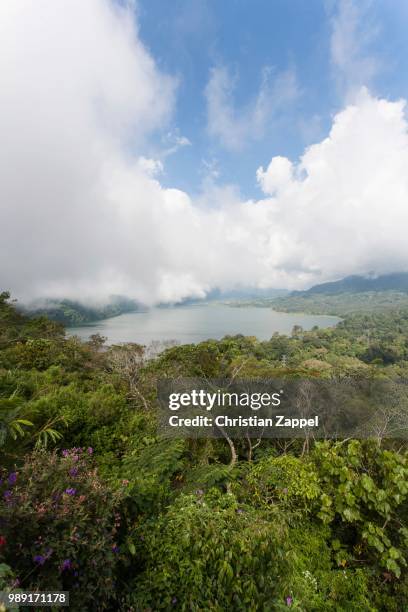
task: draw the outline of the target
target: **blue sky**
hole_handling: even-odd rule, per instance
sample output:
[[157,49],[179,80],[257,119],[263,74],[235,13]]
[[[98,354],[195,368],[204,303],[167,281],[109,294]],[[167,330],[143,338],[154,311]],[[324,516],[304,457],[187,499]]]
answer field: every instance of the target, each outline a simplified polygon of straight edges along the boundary
[[[259,190],[255,178],[255,170],[261,165],[267,165],[273,155],[283,155],[296,160],[306,147],[327,135],[333,114],[343,106],[346,93],[332,56],[332,36],[341,10],[345,11],[346,25],[354,14],[357,22],[349,25],[358,60],[373,64],[373,74],[361,74],[361,85],[367,85],[377,94],[392,99],[407,96],[406,59],[408,55],[408,3],[396,1],[329,2],[322,0],[230,0],[226,1],[208,0],[140,0],[137,11],[141,38],[162,70],[178,77],[179,84],[169,143],[163,133],[158,136],[157,147],[165,148],[175,136],[185,136],[192,144],[180,148],[177,153],[166,157],[164,175],[160,178],[164,185],[176,185],[192,194],[199,192],[203,182],[211,170],[217,171],[217,182],[237,185],[244,197],[259,197]],[[237,117],[247,115],[247,123],[251,123],[250,111],[262,86],[262,76],[268,73],[270,110],[262,121],[257,134],[251,135],[252,130],[248,125],[240,148],[231,148],[209,128],[207,88],[213,68],[225,70],[231,80],[227,98]],[[279,79],[276,89],[273,82],[282,74],[291,74],[293,93],[279,106]]]

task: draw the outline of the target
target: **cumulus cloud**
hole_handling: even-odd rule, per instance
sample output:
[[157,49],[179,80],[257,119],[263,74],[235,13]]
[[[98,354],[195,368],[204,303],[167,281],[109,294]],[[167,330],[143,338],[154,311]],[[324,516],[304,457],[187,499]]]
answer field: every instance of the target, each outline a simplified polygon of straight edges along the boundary
[[264,193],[271,195],[278,194],[280,190],[287,186],[287,184],[291,181],[293,173],[293,163],[288,159],[281,156],[275,156],[265,171],[262,167],[258,168],[256,175],[259,183]]
[[282,252],[277,266],[287,269],[289,261],[295,275],[301,281],[300,269],[312,280],[336,278],[353,273],[366,273],[371,270],[381,273],[408,269],[408,243],[404,236],[408,215],[408,127],[405,114],[405,101],[392,102],[374,97],[367,90],[362,89],[354,104],[350,104],[335,116],[329,136],[321,142],[308,148],[296,166],[281,158],[274,158],[266,170],[258,169],[258,179],[265,193],[274,196],[268,201],[275,217],[274,230],[285,236],[287,246],[287,259]]
[[[123,221],[123,205],[110,199],[108,188],[110,168],[130,171],[134,164],[134,176],[141,176],[138,184],[132,183],[134,208],[143,197],[143,164],[134,162],[132,156],[142,155],[145,136],[166,122],[172,110],[176,83],[172,78],[161,73],[140,41],[131,6],[105,0],[42,0],[38,4],[27,0],[4,0],[0,5],[0,195],[2,241],[0,245],[2,286],[10,287],[22,295],[52,291],[73,293],[100,283],[110,285],[108,269],[116,268],[111,246],[118,241]],[[142,223],[143,213],[141,209],[138,224]]]
[[279,73],[273,77],[271,69],[266,67],[262,73],[262,82],[258,92],[246,106],[241,107],[234,104],[234,92],[237,82],[237,75],[233,76],[225,66],[219,66],[212,69],[206,89],[208,130],[210,134],[218,139],[225,148],[237,151],[242,150],[249,141],[259,139],[268,121],[287,104],[295,99],[298,94],[298,89],[295,72],[291,69]]
[[132,9],[104,0],[43,0],[37,4],[26,0],[4,0],[0,5],[0,286],[25,299],[48,296],[88,300],[103,299],[113,293],[127,295],[149,304],[205,295],[210,289],[243,286],[300,288],[312,283],[349,274],[408,269],[408,244],[405,233],[408,222],[408,133],[404,102],[379,99],[364,91],[334,117],[332,129],[326,139],[308,148],[297,163],[275,156],[265,168],[258,168],[257,178],[264,195],[258,200],[243,201],[237,189],[209,184],[207,192],[197,201],[179,189],[164,188],[160,181],[162,163],[145,155],[146,140],[153,129],[169,130],[167,123],[174,103],[176,82],[160,72],[139,38]]

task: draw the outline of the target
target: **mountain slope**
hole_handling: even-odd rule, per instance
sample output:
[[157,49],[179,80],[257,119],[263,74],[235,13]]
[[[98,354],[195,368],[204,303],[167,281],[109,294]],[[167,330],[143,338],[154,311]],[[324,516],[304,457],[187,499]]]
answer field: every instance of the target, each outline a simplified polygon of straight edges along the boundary
[[391,291],[408,292],[408,272],[399,272],[375,277],[371,276],[366,277],[355,275],[349,276],[337,281],[324,283],[316,285],[305,291],[296,291],[291,294],[295,296],[311,294],[320,294],[333,295],[343,293],[354,293],[380,291]]

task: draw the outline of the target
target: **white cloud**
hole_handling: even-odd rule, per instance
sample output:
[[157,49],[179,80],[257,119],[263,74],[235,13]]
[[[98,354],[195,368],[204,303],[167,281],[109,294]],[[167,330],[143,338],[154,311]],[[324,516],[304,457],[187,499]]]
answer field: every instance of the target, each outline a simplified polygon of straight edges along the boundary
[[280,156],[275,156],[271,161],[267,169],[265,171],[262,167],[258,168],[256,175],[259,183],[265,194],[274,195],[279,193],[281,189],[285,188],[292,178],[293,174],[293,165],[287,158]]
[[289,70],[279,73],[273,78],[271,68],[264,68],[262,75],[262,81],[259,91],[246,106],[239,107],[234,104],[234,92],[237,81],[237,76],[233,77],[226,67],[220,66],[212,69],[206,89],[208,130],[210,134],[218,139],[225,148],[238,151],[244,148],[249,141],[258,139],[262,134],[268,121],[272,119],[275,113],[297,97],[298,91],[296,76],[293,70]]
[[231,288],[236,285],[296,287],[347,274],[408,269],[408,139],[404,103],[379,99],[364,91],[335,118],[329,136],[306,150],[298,164],[276,156],[265,169],[259,168],[257,176],[265,195],[258,201],[242,201],[236,189],[208,184],[208,191],[196,202],[179,189],[166,189],[159,183],[161,164],[145,155],[145,142],[151,130],[165,126],[173,104],[175,81],[160,72],[138,38],[131,10],[103,0],[43,0],[38,3],[21,0],[4,0],[0,5],[0,286],[23,298],[50,296],[100,300],[112,293],[128,295],[145,302],[176,301],[189,296],[202,296],[213,287]]
[[[129,169],[133,164],[129,151],[138,156],[143,154],[144,140],[150,131],[165,124],[173,108],[175,81],[159,71],[139,39],[131,6],[105,0],[42,0],[36,4],[29,0],[4,0],[0,5],[0,204],[2,239],[0,243],[0,286],[11,288],[22,296],[50,291],[92,294],[95,285],[110,284],[107,268],[115,268],[115,247],[120,235],[123,215],[121,203],[112,202],[106,190],[111,168]],[[134,208],[142,197],[143,177],[139,164],[134,174],[142,177],[134,187]],[[113,272],[114,285],[118,276]]]
[[292,166],[288,159],[274,158],[265,172],[262,168],[258,171],[258,179],[265,192],[276,196],[268,201],[274,218],[273,231],[285,237],[287,258],[282,251],[275,260],[276,268],[291,269],[294,278],[302,283],[302,271],[307,273],[311,281],[339,277],[353,273],[366,273],[371,270],[381,273],[408,269],[408,243],[404,235],[408,222],[408,127],[405,115],[405,101],[391,102],[373,97],[363,88],[355,101],[335,116],[330,134],[325,140],[308,148],[297,166]]
[[[146,274],[144,287],[156,299],[178,299],[191,294],[200,296],[213,287],[231,288],[236,284],[298,288],[316,282],[349,274],[373,271],[381,273],[408,268],[408,242],[405,235],[408,222],[408,130],[403,101],[393,102],[371,96],[366,90],[362,90],[356,100],[335,116],[328,138],[308,148],[297,164],[283,157],[273,158],[266,169],[259,168],[257,176],[266,196],[258,201],[242,201],[236,188],[212,186],[200,201],[194,202],[184,193],[177,190],[165,190],[157,183],[147,182],[144,191],[149,209],[154,212],[154,221],[147,227],[144,215],[144,229],[152,243],[150,252],[145,253]],[[129,197],[128,220],[125,227],[133,228],[137,225],[134,219],[142,213],[131,207],[132,197],[117,193],[112,200],[122,202]],[[129,251],[125,240],[126,250],[120,268],[126,269]],[[129,179],[115,180],[115,185],[129,185]]]
[[163,164],[160,160],[158,160],[141,156],[138,160],[138,165],[141,170],[148,176],[153,177],[162,173],[164,169]]

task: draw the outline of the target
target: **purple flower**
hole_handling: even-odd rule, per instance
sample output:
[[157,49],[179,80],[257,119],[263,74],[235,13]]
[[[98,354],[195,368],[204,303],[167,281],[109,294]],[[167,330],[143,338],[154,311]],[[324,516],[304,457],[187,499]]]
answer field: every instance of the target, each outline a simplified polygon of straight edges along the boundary
[[63,571],[67,570],[71,568],[72,564],[70,559],[66,559],[62,562],[61,566],[61,570]]
[[88,447],[87,452],[90,456],[91,455],[93,454],[93,449],[92,447]]
[[119,548],[117,545],[113,545],[112,547],[112,551],[115,553],[118,553],[120,549]]
[[62,452],[63,457],[65,457],[69,456],[69,450],[65,449]]
[[171,602],[174,606],[176,604],[178,600],[177,601],[177,597],[174,596],[171,601]]
[[35,555],[33,559],[35,563],[37,563],[39,565],[44,565],[46,558],[42,555]]
[[10,490],[6,490],[3,495],[6,500],[6,501],[10,500],[11,496],[12,496],[12,492]]
[[10,485],[14,485],[16,483],[17,479],[17,473],[15,472],[11,472],[8,477],[8,481]]
[[237,513],[241,514],[245,511],[243,509],[239,508],[238,510],[237,508]]
[[205,492],[201,489],[198,489],[196,492],[197,495],[203,495],[204,493]]
[[291,596],[288,596],[286,599],[286,604],[289,608],[292,604],[293,600]]
[[78,472],[78,468],[76,467],[74,467],[69,470],[69,472],[70,476],[74,476],[73,477],[77,476]]
[[76,489],[74,488],[67,488],[65,491],[66,494],[69,495],[74,496],[76,493]]

